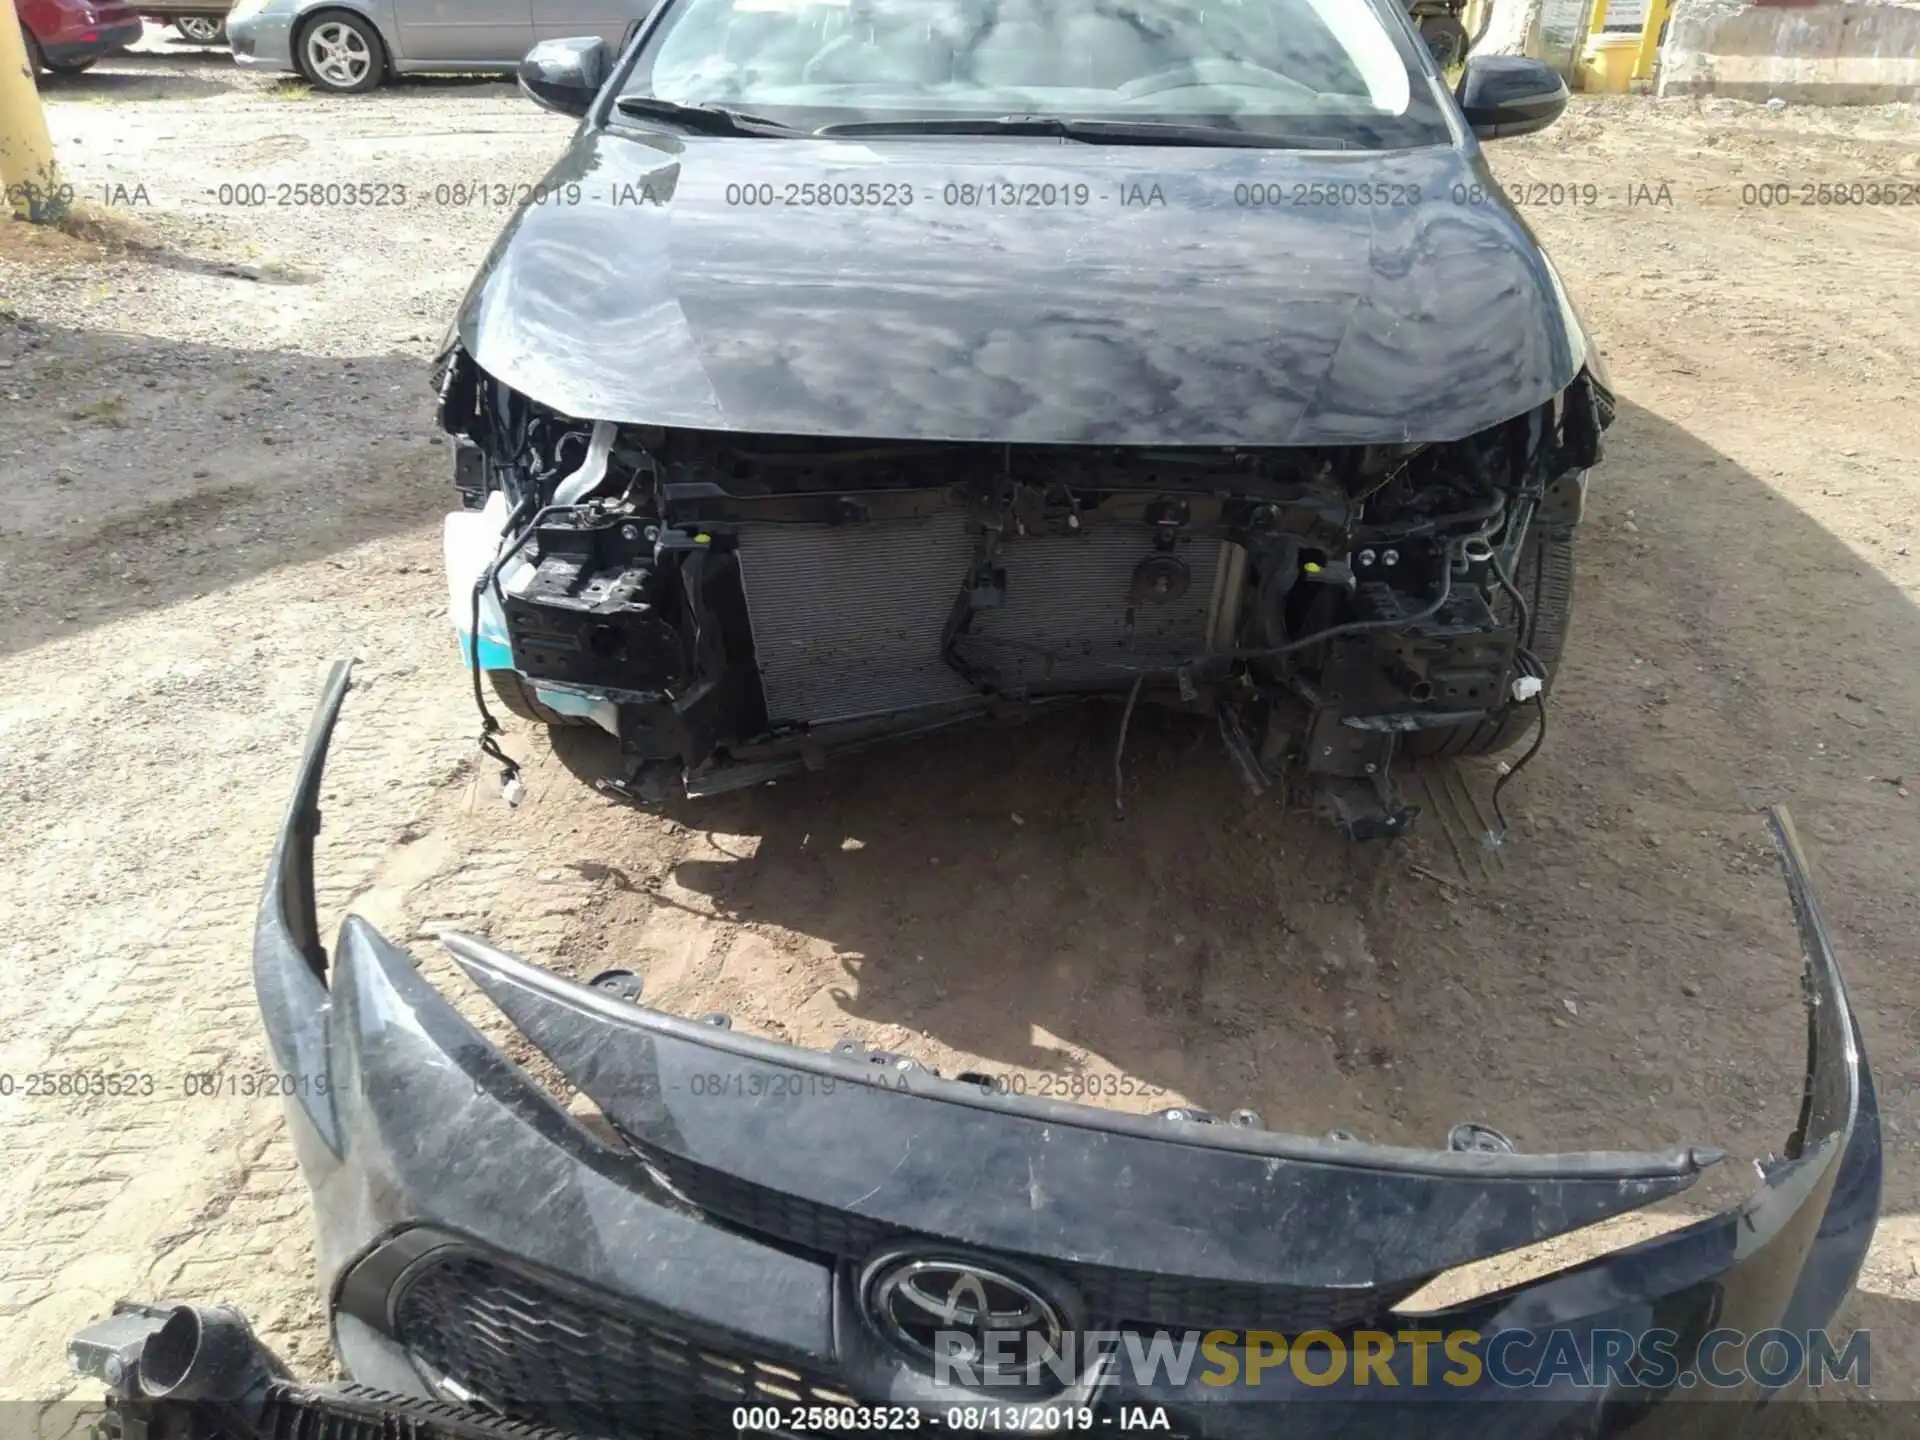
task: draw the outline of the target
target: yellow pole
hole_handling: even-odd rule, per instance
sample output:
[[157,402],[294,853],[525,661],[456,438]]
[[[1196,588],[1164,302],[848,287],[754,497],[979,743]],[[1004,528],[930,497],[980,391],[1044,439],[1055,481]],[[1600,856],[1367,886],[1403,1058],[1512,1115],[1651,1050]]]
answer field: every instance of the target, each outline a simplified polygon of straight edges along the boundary
[[45,222],[62,219],[66,209],[49,132],[20,26],[14,22],[11,5],[6,18],[0,18],[0,215],[8,212],[28,220]]
[[1648,0],[1641,39],[1633,74],[1636,80],[1650,79],[1658,56],[1660,35],[1669,11],[1669,0]]
[[1589,27],[1589,33],[1594,36],[1603,34],[1610,0],[1594,0]]

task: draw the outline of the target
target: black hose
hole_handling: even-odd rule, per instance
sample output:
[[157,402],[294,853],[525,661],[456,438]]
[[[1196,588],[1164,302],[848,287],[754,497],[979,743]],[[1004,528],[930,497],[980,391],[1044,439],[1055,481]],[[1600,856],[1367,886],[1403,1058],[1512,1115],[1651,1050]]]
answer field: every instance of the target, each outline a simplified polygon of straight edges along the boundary
[[1377,547],[1384,544],[1402,543],[1462,524],[1470,524],[1492,519],[1503,511],[1507,503],[1505,496],[1497,495],[1492,501],[1474,508],[1390,528],[1366,528],[1355,531],[1354,543]]
[[1502,840],[1509,827],[1500,803],[1501,792],[1535,756],[1543,745],[1547,727],[1547,718],[1545,701],[1546,667],[1524,641],[1531,638],[1531,611],[1526,599],[1506,571],[1496,554],[1492,567],[1499,583],[1516,606],[1518,622],[1517,637],[1515,651],[1526,671],[1540,681],[1541,687],[1532,698],[1537,714],[1536,730],[1530,745],[1520,758],[1505,770],[1496,781],[1490,798]]
[[1522,756],[1497,779],[1491,794],[1491,804],[1500,829],[1500,838],[1504,839],[1509,826],[1500,804],[1501,791],[1534,757],[1543,745],[1547,726],[1544,688],[1534,694],[1532,703],[1536,706],[1537,722],[1534,738]]
[[1122,719],[1113,759],[1115,813],[1117,819],[1125,819],[1124,784],[1122,764],[1131,718],[1145,678],[1143,674],[1136,677],[1130,689]]
[[[495,559],[484,568],[476,579],[471,596],[469,665],[473,697],[481,719],[480,750],[502,765],[503,788],[518,780],[520,767],[500,746],[496,738],[503,730],[484,700],[479,656],[481,601],[489,583],[494,580],[506,557],[497,553]],[[515,507],[506,519],[506,530],[511,531],[517,519],[529,509],[532,502],[528,500]],[[522,531],[520,539],[524,540],[527,531]]]
[[[555,506],[550,504],[541,507],[495,559],[486,576],[491,582],[496,597],[504,608],[505,598],[498,579],[500,574],[536,532],[540,523],[556,511],[580,508],[572,505]],[[516,510],[515,514],[509,517],[508,526],[510,530],[520,511]]]
[[1516,649],[1525,653],[1532,654],[1524,649],[1526,640],[1531,638],[1531,615],[1528,603],[1503,566],[1496,550],[1491,566],[1499,583],[1515,604],[1518,617]]

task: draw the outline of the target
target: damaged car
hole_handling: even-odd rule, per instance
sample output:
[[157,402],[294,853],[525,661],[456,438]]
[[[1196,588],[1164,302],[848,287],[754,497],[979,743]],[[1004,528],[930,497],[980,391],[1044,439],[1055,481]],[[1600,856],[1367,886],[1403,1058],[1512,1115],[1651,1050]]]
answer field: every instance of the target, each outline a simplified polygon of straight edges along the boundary
[[[1771,817],[1800,941],[1808,1036],[1797,1124],[1732,1209],[1623,1236],[1578,1233],[1684,1193],[1722,1154],[1699,1144],[1653,1152],[1523,1153],[1495,1130],[1463,1122],[1429,1149],[1272,1130],[1252,1110],[1124,1112],[1017,1092],[846,1040],[825,1053],[734,1031],[726,1014],[687,1018],[647,1005],[638,976],[614,970],[583,984],[465,934],[440,937],[459,969],[552,1070],[545,1083],[488,1039],[404,950],[349,913],[329,948],[318,925],[314,853],[327,749],[350,684],[338,665],[310,730],[257,915],[252,970],[279,1092],[314,1209],[320,1288],[343,1381],[300,1383],[230,1307],[127,1303],[71,1340],[73,1367],[109,1387],[108,1436],[162,1440],[532,1440],[556,1434],[666,1440],[740,1435],[1053,1434],[1148,1429],[1198,1438],[1744,1436],[1786,1377],[1750,1359],[1782,1336],[1816,1348],[1859,1273],[1879,1210],[1883,1159],[1875,1092],[1848,995],[1788,817]],[[1546,1266],[1421,1297],[1436,1276],[1558,1236],[1577,1239]],[[1368,1359],[1356,1386],[1328,1364],[1348,1352]]]
[[[1252,784],[1308,784],[1351,834],[1401,834],[1411,817],[1390,778],[1403,755],[1486,752],[1535,733],[1568,624],[1572,546],[1612,405],[1604,369],[1545,255],[1493,185],[1474,138],[1539,128],[1567,102],[1559,78],[1525,61],[1473,60],[1453,97],[1396,0],[664,0],[616,64],[598,40],[544,43],[521,70],[525,88],[583,123],[474,281],[441,364],[440,410],[467,503],[447,520],[448,589],[494,749],[488,696],[542,722],[596,724],[619,738],[635,797],[707,793],[774,778],[882,740],[1103,697],[1145,703],[1208,711]],[[314,861],[328,751],[352,678],[340,664],[314,715],[265,882],[251,958],[269,1053],[314,1214],[318,1279],[340,1381],[297,1380],[230,1306],[129,1302],[70,1341],[72,1365],[109,1389],[109,1431],[128,1440],[708,1440],[712,1437],[1161,1433],[1203,1439],[1740,1435],[1786,1378],[1763,1365],[1735,1374],[1725,1337],[1822,1334],[1857,1279],[1879,1209],[1883,1156],[1874,1086],[1841,972],[1787,816],[1772,819],[1802,955],[1779,979],[1806,1002],[1798,1120],[1740,1203],[1697,1218],[1655,1214],[1724,1157],[1705,1143],[1645,1151],[1529,1151],[1467,1119],[1417,1145],[1287,1131],[1227,1094],[1143,1115],[1027,1093],[848,1038],[818,1051],[649,1005],[642,977],[616,968],[583,983],[468,934],[441,934],[461,998],[359,914],[323,936]],[[1553,1241],[1526,1274],[1463,1282],[1462,1269]]]
[[1604,366],[1552,265],[1488,171],[1479,140],[1542,129],[1568,102],[1560,76],[1525,58],[1475,58],[1451,93],[1403,6],[1388,0],[1058,0],[667,0],[616,59],[600,39],[543,41],[520,67],[525,92],[582,122],[564,156],[527,196],[471,285],[440,361],[440,423],[456,440],[461,509],[446,524],[449,595],[493,751],[493,704],[546,724],[596,724],[618,738],[628,769],[612,786],[643,801],[712,793],[788,775],[875,742],[1102,697],[1126,702],[1115,751],[1137,703],[1212,715],[1249,785],[1301,787],[1351,836],[1398,836],[1416,816],[1393,783],[1403,757],[1487,754],[1540,736],[1571,616],[1574,539],[1614,405]]

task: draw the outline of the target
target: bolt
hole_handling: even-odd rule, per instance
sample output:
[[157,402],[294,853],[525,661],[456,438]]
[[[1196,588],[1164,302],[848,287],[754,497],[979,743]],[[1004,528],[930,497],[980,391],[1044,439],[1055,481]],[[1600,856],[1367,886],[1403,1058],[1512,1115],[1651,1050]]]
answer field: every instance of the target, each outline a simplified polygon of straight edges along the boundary
[[1381,563],[1389,567],[1397,565],[1400,557],[1398,551],[1394,549],[1386,549],[1381,556]]
[[1322,753],[1323,757],[1331,757],[1334,752],[1333,748],[1331,745],[1323,747]]
[[1371,567],[1376,561],[1376,553],[1372,548],[1362,549],[1357,558],[1360,566],[1365,567]]
[[638,542],[641,538],[641,533],[638,527],[630,523],[621,525],[619,532],[622,539],[631,542]]
[[103,1369],[103,1377],[106,1383],[111,1386],[119,1385],[124,1375],[124,1364],[119,1356],[110,1356],[106,1359]]
[[1376,764],[1370,762],[1365,764],[1364,769],[1364,773],[1371,775],[1376,773],[1378,768]]

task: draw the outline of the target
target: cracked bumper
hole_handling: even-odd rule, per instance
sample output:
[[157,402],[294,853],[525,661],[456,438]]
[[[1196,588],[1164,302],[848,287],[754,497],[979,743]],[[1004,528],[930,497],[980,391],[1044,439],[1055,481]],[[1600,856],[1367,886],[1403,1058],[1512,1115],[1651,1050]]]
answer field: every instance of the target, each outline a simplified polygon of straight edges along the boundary
[[[1484,1435],[1497,1404],[1502,1435],[1608,1434],[1654,1409],[1686,1409],[1685,1433],[1736,1422],[1736,1406],[1659,1405],[1690,1397],[1700,1341],[1715,1330],[1811,1332],[1827,1324],[1855,1280],[1877,1217],[1882,1159],[1874,1091],[1844,987],[1786,817],[1774,820],[1805,953],[1809,1032],[1805,1101],[1797,1132],[1744,1206],[1513,1288],[1413,1318],[1392,1309],[1436,1272],[1636,1208],[1686,1187],[1711,1154],[1488,1156],[1341,1144],[988,1094],[888,1056],[884,1065],[757,1040],[619,1001],[460,936],[446,943],[471,978],[601,1108],[629,1143],[615,1146],[578,1123],[452,1008],[403,951],[351,916],[329,954],[317,931],[312,873],[321,769],[349,679],[339,666],[315,717],[257,921],[254,980],[318,1227],[320,1270],[339,1358],[355,1380],[404,1395],[480,1403],[565,1430],[642,1435],[731,1429],[732,1405],[851,1402],[930,1407],[981,1399],[901,1360],[866,1321],[861,1259],[883,1246],[918,1245],[1043,1274],[1074,1328],[1225,1331],[1238,1379],[1075,1381],[1072,1403],[1164,1406],[1176,1431],[1217,1435],[1403,1434],[1405,1401],[1420,1401],[1420,1433]],[[1651,1385],[1588,1374],[1514,1390],[1481,1364],[1475,1381],[1420,1384],[1410,1349],[1392,1356],[1372,1393],[1317,1384],[1284,1367],[1245,1379],[1266,1333],[1410,1328],[1487,1337],[1671,1333],[1674,1365]],[[1758,1380],[1714,1393],[1764,1400]]]

